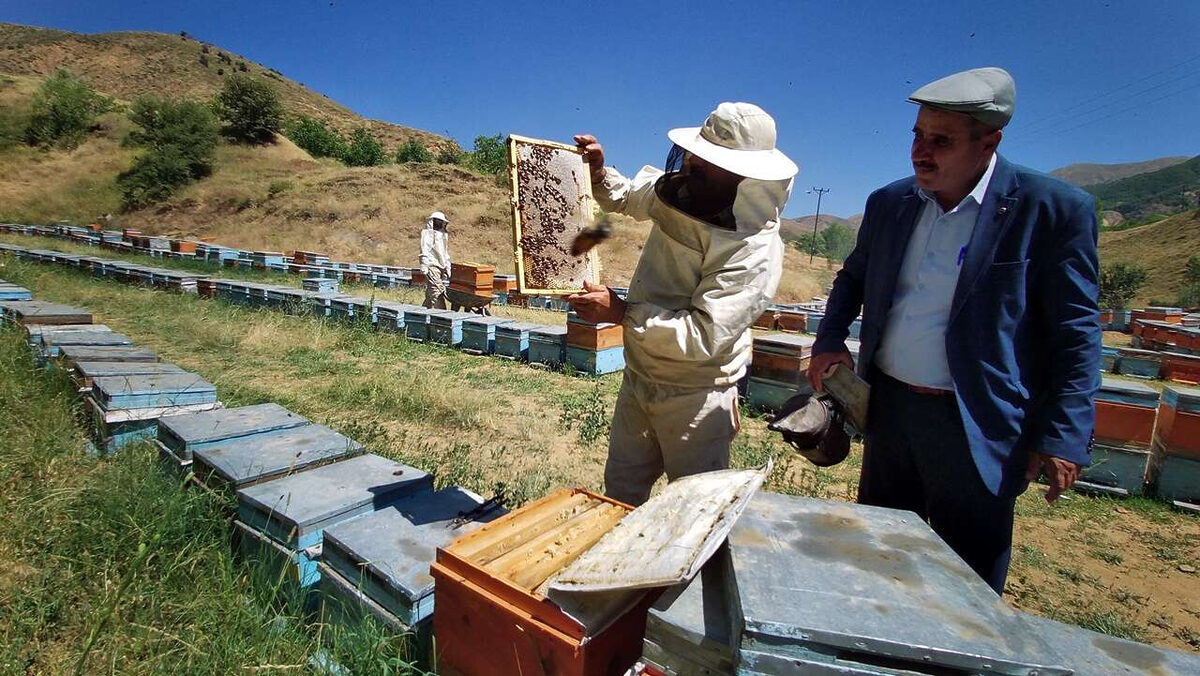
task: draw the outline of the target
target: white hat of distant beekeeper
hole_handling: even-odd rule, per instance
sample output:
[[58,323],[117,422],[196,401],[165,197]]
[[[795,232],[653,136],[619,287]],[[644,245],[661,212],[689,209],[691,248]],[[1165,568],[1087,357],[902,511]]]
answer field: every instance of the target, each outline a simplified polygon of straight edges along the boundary
[[437,220],[445,222],[449,222],[447,218],[444,213],[439,211],[435,211],[430,214],[427,220],[431,222]]
[[672,129],[668,133],[669,139],[678,146],[721,168],[747,178],[771,181],[789,179],[798,173],[799,167],[776,147],[776,123],[770,115],[754,104],[738,102],[723,102],[709,115],[703,126]]
[[995,67],[986,67],[959,72],[927,84],[915,91],[908,97],[909,101],[939,109],[966,114],[993,129],[1004,128],[1012,118],[1015,105],[1015,82],[1009,73],[1003,69]]

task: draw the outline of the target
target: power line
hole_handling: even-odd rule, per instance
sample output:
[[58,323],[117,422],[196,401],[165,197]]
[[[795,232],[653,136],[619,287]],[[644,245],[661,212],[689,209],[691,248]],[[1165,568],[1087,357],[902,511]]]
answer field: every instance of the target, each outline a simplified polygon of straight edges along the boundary
[[1095,123],[1132,111],[1140,109],[1157,102],[1183,94],[1193,90],[1200,89],[1200,82],[1192,86],[1166,94],[1157,98],[1118,110],[1102,117],[1086,121],[1071,127],[1063,129],[1045,129],[1036,133],[1022,136],[1014,140],[1017,144],[1051,133],[1064,134]]
[[[1046,117],[1042,121],[1063,117],[1069,117],[1071,112],[1088,105],[1141,83],[1181,67],[1200,60],[1199,54],[1181,62],[1134,80],[1094,97],[1079,102]],[[1183,76],[1188,78],[1190,75]]]
[[[1200,75],[1200,72],[1191,72],[1113,100],[1107,103],[1097,106],[1084,115],[1089,115],[1136,98],[1145,94],[1169,85]],[[1044,130],[1076,121],[1068,116],[1061,119],[1044,118],[1034,123],[1032,128],[1026,133],[1039,133]]]

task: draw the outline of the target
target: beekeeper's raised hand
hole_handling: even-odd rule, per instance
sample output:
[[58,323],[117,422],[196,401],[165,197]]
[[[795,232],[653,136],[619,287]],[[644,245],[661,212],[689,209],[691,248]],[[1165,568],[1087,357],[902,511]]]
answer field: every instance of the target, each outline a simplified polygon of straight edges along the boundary
[[604,174],[603,170],[604,166],[604,151],[602,146],[593,135],[588,134],[574,135],[574,140],[578,148],[582,151],[590,167],[593,183],[602,182]]

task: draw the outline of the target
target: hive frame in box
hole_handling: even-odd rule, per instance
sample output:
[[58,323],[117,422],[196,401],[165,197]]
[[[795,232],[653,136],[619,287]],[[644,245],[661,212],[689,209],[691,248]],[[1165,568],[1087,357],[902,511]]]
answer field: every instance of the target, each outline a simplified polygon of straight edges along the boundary
[[[526,275],[525,254],[521,243],[523,238],[523,223],[520,204],[521,196],[518,174],[520,170],[518,145],[536,146],[576,154],[580,157],[578,186],[580,194],[579,212],[587,217],[582,224],[577,224],[576,233],[568,233],[572,240],[577,232],[590,225],[590,216],[595,210],[590,171],[581,151],[576,147],[565,144],[514,135],[510,135],[507,144],[509,163],[509,174],[512,193],[511,205],[513,221],[513,238],[518,290],[523,294],[565,295],[582,292],[583,288],[540,288],[527,283]],[[599,284],[600,261],[593,248],[582,259],[583,272],[593,284]],[[561,242],[568,246],[570,242]]]

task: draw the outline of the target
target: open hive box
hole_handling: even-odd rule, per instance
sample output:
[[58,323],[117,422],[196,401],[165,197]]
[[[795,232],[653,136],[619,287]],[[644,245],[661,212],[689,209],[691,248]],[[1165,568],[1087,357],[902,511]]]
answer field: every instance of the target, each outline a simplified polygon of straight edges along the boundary
[[581,152],[574,146],[511,135],[508,140],[510,177],[512,192],[513,233],[518,287],[522,294],[564,295],[582,291],[584,282],[598,283],[600,264],[594,249],[581,257],[572,256],[571,250],[575,237],[592,224],[594,206],[589,168]]
[[438,662],[444,673],[481,674],[551,673],[560,674],[607,674],[616,664],[630,664],[636,660],[645,623],[645,612],[630,611],[593,637],[585,637],[585,629],[546,597],[548,580],[588,551],[632,509],[628,506],[581,489],[559,491],[495,521],[439,549],[431,571],[435,580],[438,610],[434,615],[434,630],[437,637]]

